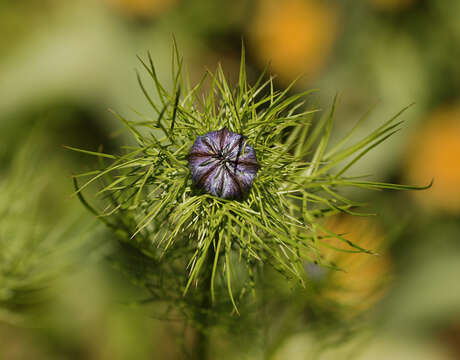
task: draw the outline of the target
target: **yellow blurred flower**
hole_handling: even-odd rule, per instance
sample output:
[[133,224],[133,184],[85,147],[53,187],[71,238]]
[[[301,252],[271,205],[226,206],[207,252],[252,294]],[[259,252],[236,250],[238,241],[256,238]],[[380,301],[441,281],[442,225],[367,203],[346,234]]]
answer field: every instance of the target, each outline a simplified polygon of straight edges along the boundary
[[442,210],[455,213],[460,213],[460,103],[459,105],[442,108],[435,112],[428,118],[426,123],[415,135],[408,152],[407,161],[407,175],[411,183],[427,183],[434,178],[433,186],[429,189],[419,193],[414,191],[413,195],[420,203],[428,208]]
[[414,4],[415,4],[416,0],[368,0],[374,8],[384,11],[394,11],[403,10],[408,8]]
[[[348,215],[340,215],[327,220],[325,228],[363,248],[376,252],[377,256],[371,254],[342,252],[333,249],[325,248],[322,252],[326,261],[333,263],[345,271],[329,271],[330,285],[324,291],[324,296],[350,308],[350,314],[355,314],[368,309],[382,297],[387,287],[391,272],[391,260],[383,247],[383,231],[375,220],[367,217],[359,217]],[[349,246],[339,239],[323,240],[328,244],[337,248],[351,250]]]
[[270,62],[273,71],[283,83],[289,83],[300,75],[305,75],[308,80],[315,76],[325,64],[330,54],[337,35],[338,15],[337,8],[328,5],[318,0],[287,0],[283,1],[273,0],[259,0],[255,16],[249,28],[249,36],[251,45],[255,50],[260,62],[264,65]]
[[171,8],[179,0],[104,0],[109,4],[119,9],[128,15],[143,17],[154,17],[159,15]]

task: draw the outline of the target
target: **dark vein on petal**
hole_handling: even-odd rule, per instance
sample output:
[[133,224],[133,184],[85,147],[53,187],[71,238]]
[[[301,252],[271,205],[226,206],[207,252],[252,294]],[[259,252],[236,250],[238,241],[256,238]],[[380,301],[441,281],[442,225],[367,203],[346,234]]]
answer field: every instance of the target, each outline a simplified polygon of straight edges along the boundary
[[243,191],[242,186],[237,176],[228,168],[226,164],[225,163],[225,168],[229,175],[236,185],[237,189],[238,187],[238,193],[239,191],[238,197],[243,197]]
[[198,167],[203,167],[211,165],[211,164],[216,162],[216,159],[212,158],[208,158],[210,159],[204,161],[199,164],[198,163]]
[[234,150],[236,146],[240,145],[241,142],[245,140],[244,136],[239,135],[241,136],[240,137],[232,146],[228,151],[229,154]]
[[223,150],[225,138],[226,138],[227,132],[225,130],[227,129],[225,128],[220,131],[219,132],[219,143],[220,147],[219,150]]
[[219,179],[220,181],[218,188],[218,192],[219,196],[222,196],[223,194],[223,190],[225,177],[223,173],[223,168],[220,168],[220,170],[221,170]]
[[197,183],[201,185],[205,184],[204,183],[210,175],[219,165],[219,163],[217,163],[214,165],[209,169],[202,175],[199,178]]
[[208,144],[208,137],[207,139],[206,137],[202,139],[202,143],[213,153],[211,154],[215,154],[217,152],[214,148],[209,142]]
[[236,172],[238,164],[238,161],[241,153],[242,147],[243,142],[240,140],[244,139],[241,136],[239,143],[239,147],[234,166],[234,171]]
[[189,157],[211,157],[212,155],[208,153],[200,152],[191,152],[189,155]]
[[[238,159],[238,165],[241,165],[239,164],[246,166],[259,168],[259,164],[258,163],[240,159],[239,161]],[[231,163],[234,164],[237,162],[234,160],[229,160],[227,161]]]

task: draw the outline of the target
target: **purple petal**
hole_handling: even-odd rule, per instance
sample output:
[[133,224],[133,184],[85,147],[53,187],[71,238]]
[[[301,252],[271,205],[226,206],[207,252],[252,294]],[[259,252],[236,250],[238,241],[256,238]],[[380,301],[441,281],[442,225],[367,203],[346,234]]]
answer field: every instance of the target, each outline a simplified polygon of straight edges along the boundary
[[194,184],[201,189],[213,195],[224,198],[232,198],[241,199],[248,193],[256,176],[259,167],[254,149],[246,142],[246,138],[239,134],[231,132],[226,127],[218,131],[214,131],[198,137],[192,147],[189,154],[189,167],[191,171]]

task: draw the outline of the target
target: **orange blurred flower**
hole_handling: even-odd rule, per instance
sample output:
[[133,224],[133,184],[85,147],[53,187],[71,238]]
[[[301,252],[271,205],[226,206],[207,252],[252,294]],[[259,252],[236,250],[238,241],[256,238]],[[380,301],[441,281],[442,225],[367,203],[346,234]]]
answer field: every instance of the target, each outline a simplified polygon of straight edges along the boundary
[[[325,247],[322,252],[327,262],[333,263],[345,271],[329,271],[330,285],[324,291],[325,296],[354,310],[349,314],[361,312],[368,309],[382,297],[387,287],[391,272],[391,262],[389,256],[382,247],[384,238],[383,231],[375,220],[367,217],[359,217],[348,215],[341,215],[328,219],[324,226],[329,230],[363,248],[376,252],[377,256],[371,254],[342,252]],[[352,250],[349,246],[339,239],[329,239],[324,242],[337,248]]]
[[270,61],[272,69],[282,82],[289,83],[299,75],[305,74],[308,79],[318,74],[319,70],[324,66],[330,54],[337,35],[338,15],[337,8],[329,6],[318,0],[288,0],[284,1],[272,0],[260,0],[253,21],[249,30],[250,39],[252,46],[255,50],[259,59],[264,65]]
[[409,149],[407,161],[407,175],[411,183],[427,183],[434,178],[433,186],[429,189],[422,192],[414,192],[413,196],[423,205],[429,208],[442,210],[455,213],[460,213],[460,105],[442,108],[432,114],[427,120],[426,124],[416,133]]
[[177,0],[104,0],[109,4],[119,9],[128,15],[143,17],[154,17],[159,15],[166,11],[179,1]]

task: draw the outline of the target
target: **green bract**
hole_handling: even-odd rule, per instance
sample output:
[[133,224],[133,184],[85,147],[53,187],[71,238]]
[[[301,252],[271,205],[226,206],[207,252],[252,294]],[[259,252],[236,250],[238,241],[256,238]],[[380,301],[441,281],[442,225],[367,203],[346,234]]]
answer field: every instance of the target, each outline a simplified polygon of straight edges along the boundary
[[[238,300],[253,287],[255,270],[260,265],[271,265],[287,276],[304,282],[304,261],[325,265],[321,255],[321,246],[328,246],[328,238],[339,238],[344,244],[342,251],[371,252],[324,228],[318,219],[341,212],[355,214],[359,205],[340,194],[341,187],[355,187],[373,189],[419,189],[415,187],[369,181],[345,176],[346,171],[367,152],[393,134],[401,123],[396,120],[402,111],[361,140],[350,144],[351,139],[364,117],[342,141],[329,147],[335,104],[335,100],[330,111],[318,120],[313,120],[317,109],[304,109],[310,90],[290,96],[292,85],[283,91],[275,90],[272,77],[260,76],[253,86],[247,83],[243,48],[238,84],[229,84],[220,66],[215,73],[208,72],[197,85],[191,86],[184,78],[181,59],[175,47],[173,59],[173,86],[169,91],[159,82],[150,54],[147,61],[139,59],[153,82],[159,101],[155,102],[138,75],[139,84],[152,109],[152,116],[144,116],[140,121],[132,121],[117,115],[130,131],[138,144],[116,155],[80,150],[101,158],[101,168],[78,176],[90,178],[79,187],[75,178],[77,192],[84,204],[109,226],[117,231],[126,242],[136,247],[156,265],[166,262],[178,280],[168,286],[185,294],[194,283],[206,287],[216,301],[216,287],[225,287],[235,308]],[[224,128],[245,136],[256,153],[260,168],[247,197],[241,201],[220,198],[200,192],[193,187],[187,160],[190,149],[197,137]],[[99,194],[105,206],[100,211],[89,205],[81,194],[90,184],[100,181]],[[156,297],[161,286],[151,280],[143,282]],[[246,275],[241,271],[241,264],[247,268]]]

